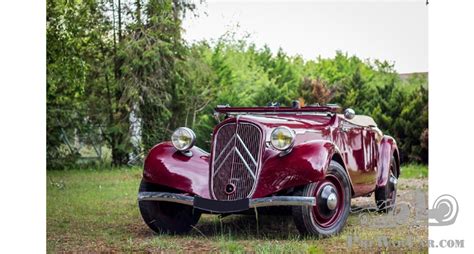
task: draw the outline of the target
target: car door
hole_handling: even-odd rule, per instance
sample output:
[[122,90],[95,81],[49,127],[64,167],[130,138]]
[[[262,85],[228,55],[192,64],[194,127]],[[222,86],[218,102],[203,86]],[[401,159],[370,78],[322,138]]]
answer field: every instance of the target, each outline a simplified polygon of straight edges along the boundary
[[371,127],[364,127],[363,133],[364,145],[364,154],[365,168],[364,166],[366,177],[365,181],[368,186],[369,192],[375,188],[377,175],[377,168],[378,148],[376,139],[376,135],[378,135],[375,130]]
[[346,166],[354,188],[355,194],[357,196],[366,194],[373,190],[375,185],[376,175],[375,142],[375,137],[373,132],[367,127],[356,125],[342,119],[339,126],[338,131],[339,136],[336,143],[341,150]]

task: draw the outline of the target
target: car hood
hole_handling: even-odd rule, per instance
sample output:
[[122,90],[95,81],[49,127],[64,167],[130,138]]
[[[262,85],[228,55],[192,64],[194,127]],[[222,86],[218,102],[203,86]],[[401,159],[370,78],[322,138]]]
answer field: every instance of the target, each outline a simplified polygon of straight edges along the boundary
[[330,116],[326,116],[320,115],[321,116],[309,115],[239,115],[239,121],[253,122],[267,128],[274,128],[280,126],[284,126],[295,129],[318,129],[323,128],[327,126],[331,123],[332,118]]
[[329,139],[330,130],[329,130],[328,126],[334,124],[335,116],[317,115],[297,115],[281,114],[269,115],[271,114],[263,115],[246,115],[233,116],[228,118],[215,127],[213,135],[220,129],[220,127],[228,123],[237,122],[249,122],[258,125],[262,130],[264,134],[264,141],[269,141],[271,133],[275,127],[285,126],[293,130],[296,134],[295,145],[313,140],[324,139]]

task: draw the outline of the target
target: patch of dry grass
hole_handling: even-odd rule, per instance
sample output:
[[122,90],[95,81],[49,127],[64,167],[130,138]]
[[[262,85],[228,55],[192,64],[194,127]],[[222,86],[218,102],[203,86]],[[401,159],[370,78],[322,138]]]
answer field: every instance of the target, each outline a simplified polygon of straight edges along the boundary
[[[373,197],[355,199],[352,203],[354,207],[363,208],[363,212],[352,212],[342,233],[336,236],[324,239],[304,238],[300,237],[294,225],[291,217],[259,216],[258,224],[254,216],[235,215],[222,218],[210,215],[203,215],[197,226],[187,236],[156,235],[143,223],[137,207],[136,195],[141,175],[141,168],[111,170],[53,171],[48,172],[47,203],[47,242],[48,252],[119,252],[186,253],[190,252],[263,253],[312,253],[349,251],[364,252],[404,251],[427,252],[427,248],[419,243],[428,239],[428,231],[426,223],[426,213],[416,213],[414,190],[422,190],[425,196],[427,191],[427,179],[401,179],[398,199],[398,203],[406,203],[410,211],[409,222],[389,228],[378,228],[365,221],[387,221],[391,219],[390,215],[373,212],[369,208],[374,205]],[[413,239],[414,246],[404,246],[404,242],[398,240]],[[354,240],[359,239],[350,246],[347,241]],[[389,239],[388,245],[384,245],[384,239]],[[369,242],[375,242],[375,246],[369,246]]]

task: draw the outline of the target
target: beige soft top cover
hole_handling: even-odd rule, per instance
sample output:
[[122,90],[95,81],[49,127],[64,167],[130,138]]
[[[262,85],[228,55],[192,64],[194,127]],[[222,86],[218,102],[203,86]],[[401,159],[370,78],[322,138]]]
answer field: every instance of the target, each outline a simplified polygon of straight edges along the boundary
[[343,114],[337,114],[346,121],[352,124],[360,126],[369,127],[376,132],[376,136],[375,136],[377,143],[381,144],[380,143],[383,137],[383,132],[379,129],[378,129],[377,125],[373,119],[371,117],[363,115],[355,115],[353,119],[346,119]]
[[365,115],[355,115],[353,119],[349,119],[345,118],[343,114],[339,114],[339,116],[348,122],[357,125],[367,127],[377,127],[377,125],[374,120],[370,117]]

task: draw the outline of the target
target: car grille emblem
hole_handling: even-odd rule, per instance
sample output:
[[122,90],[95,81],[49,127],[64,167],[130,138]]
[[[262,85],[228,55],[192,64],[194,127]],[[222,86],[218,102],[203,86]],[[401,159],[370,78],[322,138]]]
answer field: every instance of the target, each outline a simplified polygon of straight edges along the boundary
[[212,192],[214,197],[219,200],[234,200],[244,198],[250,195],[256,181],[259,164],[261,146],[260,146],[262,134],[261,130],[255,125],[250,123],[230,123],[220,127],[214,138],[214,147],[212,167]]

